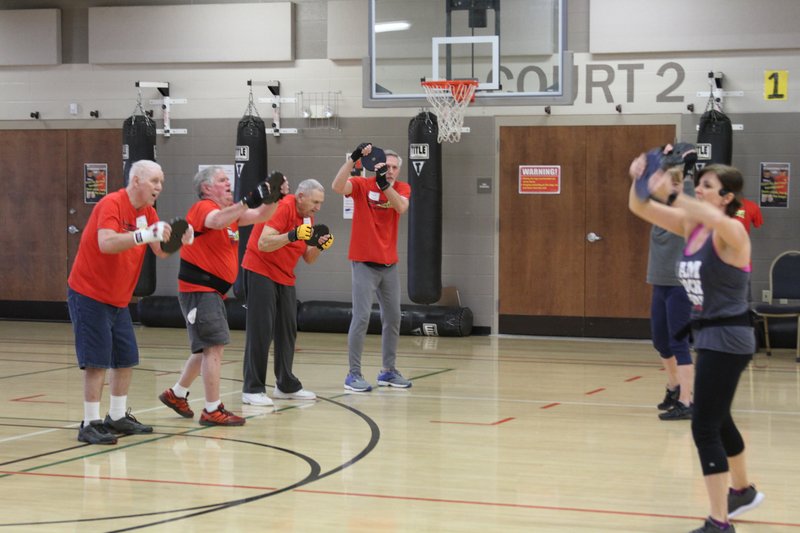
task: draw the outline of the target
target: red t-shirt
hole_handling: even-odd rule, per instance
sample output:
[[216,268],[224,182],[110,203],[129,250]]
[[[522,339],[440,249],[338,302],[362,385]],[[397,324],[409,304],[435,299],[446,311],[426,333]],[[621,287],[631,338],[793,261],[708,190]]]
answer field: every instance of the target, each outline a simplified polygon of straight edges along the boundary
[[742,201],[742,205],[736,213],[735,218],[743,224],[748,233],[750,233],[751,225],[756,228],[759,228],[763,223],[763,219],[761,211],[757,204],[743,197]]
[[[374,177],[370,178],[352,177],[348,179],[352,186],[352,191],[350,195],[354,202],[354,210],[348,258],[352,261],[394,264],[398,262],[397,243],[400,214],[391,205],[384,194],[377,185]],[[393,185],[396,192],[406,198],[410,198],[411,190],[410,186],[405,182],[395,181]]]
[[[180,258],[230,283],[235,282],[238,272],[238,245],[239,239],[238,224],[235,220],[227,228],[219,229],[205,228],[204,223],[207,217],[212,212],[221,208],[214,200],[205,199],[197,202],[188,211],[186,219],[192,226],[197,234],[192,245],[181,247]],[[179,292],[215,292],[213,288],[186,282],[178,279]]]
[[280,234],[285,233],[304,223],[314,225],[313,217],[302,218],[297,211],[295,195],[287,195],[279,203],[274,213],[267,222],[254,225],[250,235],[242,263],[243,268],[260,274],[279,284],[291,286],[295,285],[296,278],[294,270],[300,257],[306,250],[307,246],[305,241],[299,240],[288,244],[272,252],[263,252],[258,249],[258,241],[265,225],[274,229]]
[[68,279],[68,284],[74,291],[103,303],[117,307],[126,307],[130,301],[137,283],[141,270],[147,245],[139,245],[119,253],[109,254],[101,252],[98,243],[98,230],[109,229],[118,233],[129,232],[146,227],[158,221],[158,216],[154,207],[146,206],[137,210],[132,206],[125,188],[107,195],[94,208],[89,218],[81,239],[77,255]]

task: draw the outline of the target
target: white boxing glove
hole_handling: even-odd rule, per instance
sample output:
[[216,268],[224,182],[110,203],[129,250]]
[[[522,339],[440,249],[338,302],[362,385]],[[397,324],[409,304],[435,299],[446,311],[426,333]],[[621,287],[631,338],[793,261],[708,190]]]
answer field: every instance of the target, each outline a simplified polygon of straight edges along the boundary
[[133,235],[134,241],[136,245],[141,245],[156,242],[164,242],[164,231],[167,225],[167,223],[163,221],[159,221],[143,229],[134,230]]

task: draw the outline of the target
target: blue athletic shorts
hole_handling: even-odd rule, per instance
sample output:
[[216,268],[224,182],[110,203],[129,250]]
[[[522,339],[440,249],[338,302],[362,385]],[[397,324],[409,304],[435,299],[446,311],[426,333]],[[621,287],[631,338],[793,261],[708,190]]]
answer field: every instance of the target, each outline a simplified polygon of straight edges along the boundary
[[88,368],[129,368],[139,364],[139,354],[128,307],[121,308],[103,303],[78,293],[68,287],[68,306],[75,339],[75,346],[78,363],[81,369]]

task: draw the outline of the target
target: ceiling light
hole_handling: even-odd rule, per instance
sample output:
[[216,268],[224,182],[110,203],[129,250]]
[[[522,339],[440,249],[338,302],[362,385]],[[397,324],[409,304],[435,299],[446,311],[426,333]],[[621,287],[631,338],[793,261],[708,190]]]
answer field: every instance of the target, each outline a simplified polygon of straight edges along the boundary
[[379,33],[397,31],[403,31],[408,30],[411,26],[410,22],[404,21],[392,21],[390,22],[376,23],[374,27],[375,33]]

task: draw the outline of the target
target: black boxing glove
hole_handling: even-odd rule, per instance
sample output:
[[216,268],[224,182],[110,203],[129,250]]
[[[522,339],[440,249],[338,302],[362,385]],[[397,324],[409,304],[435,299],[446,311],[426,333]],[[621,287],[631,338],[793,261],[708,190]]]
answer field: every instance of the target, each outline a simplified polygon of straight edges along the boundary
[[366,142],[358,145],[358,147],[354,150],[350,156],[350,157],[353,162],[357,162],[362,156],[362,151],[368,146],[372,144],[368,142]]
[[270,196],[270,185],[266,182],[261,182],[256,188],[248,193],[242,198],[242,202],[249,208],[254,209],[260,207]]
[[376,183],[382,192],[383,191],[387,190],[390,186],[386,176],[387,174],[387,169],[386,165],[376,169]]

